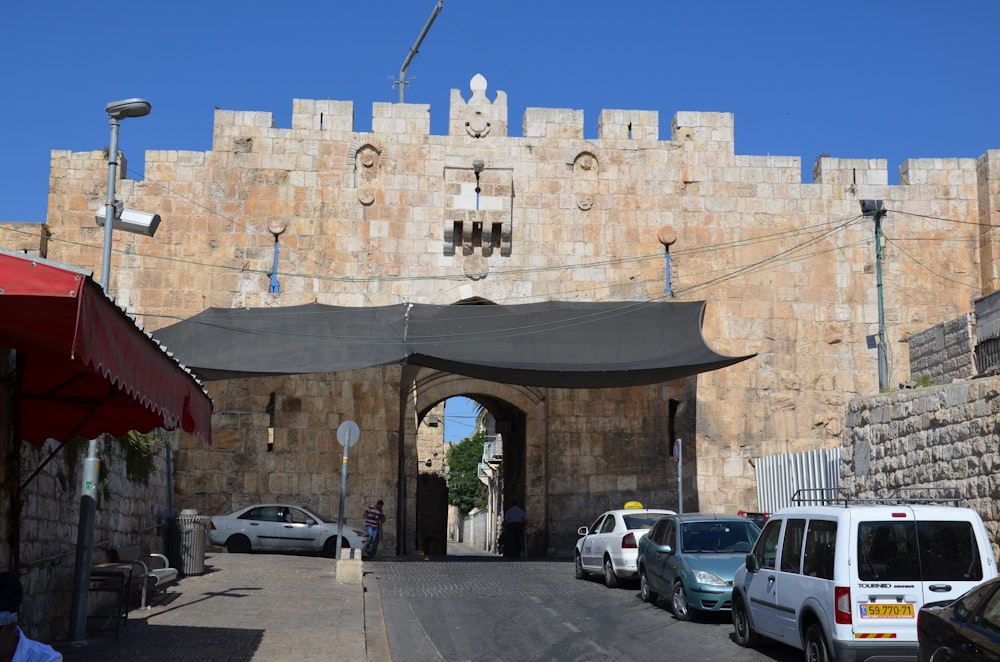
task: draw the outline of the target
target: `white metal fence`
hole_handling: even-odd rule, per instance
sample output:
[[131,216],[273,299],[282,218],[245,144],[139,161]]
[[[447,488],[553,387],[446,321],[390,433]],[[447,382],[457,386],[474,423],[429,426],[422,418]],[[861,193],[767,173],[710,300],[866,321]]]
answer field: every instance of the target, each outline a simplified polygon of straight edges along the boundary
[[839,482],[840,448],[807,451],[793,454],[783,454],[757,458],[755,462],[757,477],[757,495],[760,512],[771,513],[780,508],[791,505],[791,497],[797,490],[817,488],[838,488]]
[[467,545],[482,550],[490,550],[491,546],[487,536],[489,511],[485,509],[468,514],[463,520],[462,537],[462,542]]

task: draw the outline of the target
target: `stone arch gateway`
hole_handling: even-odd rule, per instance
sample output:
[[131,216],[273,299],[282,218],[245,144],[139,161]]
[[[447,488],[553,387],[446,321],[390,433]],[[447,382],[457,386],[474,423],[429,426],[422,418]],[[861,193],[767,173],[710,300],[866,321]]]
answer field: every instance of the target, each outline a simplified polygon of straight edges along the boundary
[[[528,552],[535,555],[559,555],[570,549],[578,526],[597,512],[633,499],[670,506],[678,487],[669,472],[672,402],[687,401],[693,413],[696,375],[750,358],[721,356],[706,346],[700,334],[703,302],[551,302],[513,306],[401,306],[354,309],[317,305],[261,309],[211,309],[156,333],[156,338],[171,348],[183,348],[183,360],[197,373],[224,386],[223,402],[231,399],[243,410],[247,391],[260,393],[260,403],[249,408],[276,412],[268,423],[268,451],[287,455],[260,458],[252,453],[260,445],[236,412],[223,403],[216,410],[249,449],[225,459],[190,459],[191,465],[259,464],[261,471],[219,473],[218,488],[250,499],[243,486],[252,485],[260,498],[313,493],[329,502],[331,472],[314,470],[335,460],[328,435],[343,419],[357,419],[362,431],[357,470],[351,468],[355,502],[348,500],[346,520],[368,500],[379,498],[396,502],[389,516],[386,544],[392,537],[399,554],[418,548],[416,438],[420,415],[435,403],[453,395],[472,394],[509,418],[520,456],[510,462],[509,487],[530,513]],[[322,390],[308,377],[325,373]],[[694,433],[693,415],[684,424],[689,437]],[[694,481],[684,492],[696,492]]]
[[[514,498],[523,504],[532,516],[527,533],[527,548],[529,555],[543,556],[549,553],[546,487],[546,441],[545,389],[496,383],[428,369],[418,369],[413,376],[411,397],[407,397],[404,418],[410,420],[436,403],[455,396],[464,396],[479,402],[498,420],[506,424],[504,436],[504,476],[503,480],[505,501]],[[416,445],[415,430],[408,427],[403,447],[406,455],[400,465],[408,468],[404,481],[407,486],[412,486],[419,460],[413,453]],[[419,504],[418,493],[410,487],[399,491],[399,511],[414,517]],[[419,529],[416,534],[419,541]]]

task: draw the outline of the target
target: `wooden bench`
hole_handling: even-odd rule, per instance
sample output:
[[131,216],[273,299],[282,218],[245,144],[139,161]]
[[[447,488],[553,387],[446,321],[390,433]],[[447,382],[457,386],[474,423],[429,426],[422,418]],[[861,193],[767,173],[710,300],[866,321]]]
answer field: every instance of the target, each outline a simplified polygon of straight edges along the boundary
[[132,585],[138,584],[141,589],[140,609],[147,609],[147,593],[155,593],[163,590],[178,579],[178,570],[170,566],[167,557],[162,554],[144,552],[138,544],[131,544],[120,547],[108,549],[109,559],[112,563],[124,563],[131,564],[133,571],[131,575]]

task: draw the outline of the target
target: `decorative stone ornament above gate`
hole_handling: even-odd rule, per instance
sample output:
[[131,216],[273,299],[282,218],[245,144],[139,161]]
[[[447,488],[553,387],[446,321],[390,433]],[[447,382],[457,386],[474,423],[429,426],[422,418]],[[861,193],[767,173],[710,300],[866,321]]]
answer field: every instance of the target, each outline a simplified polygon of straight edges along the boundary
[[491,102],[486,95],[487,81],[482,75],[477,73],[470,81],[471,99],[466,103],[458,90],[452,89],[449,123],[449,135],[465,135],[478,139],[489,137],[505,137],[507,133],[507,98],[505,92],[497,91],[495,101]]
[[[513,170],[481,157],[462,154],[455,154],[447,156],[444,172],[444,203],[443,254],[447,256],[459,255],[470,256],[477,253],[487,259],[497,251],[503,256],[511,255],[511,221],[513,205]],[[487,270],[476,267],[471,273],[484,274]],[[473,277],[467,270],[466,275]]]
[[373,139],[368,138],[355,142],[348,151],[348,165],[353,167],[353,181],[351,185],[357,189],[358,202],[366,206],[373,204],[382,186],[382,172],[387,162],[385,155],[386,151],[384,145]]

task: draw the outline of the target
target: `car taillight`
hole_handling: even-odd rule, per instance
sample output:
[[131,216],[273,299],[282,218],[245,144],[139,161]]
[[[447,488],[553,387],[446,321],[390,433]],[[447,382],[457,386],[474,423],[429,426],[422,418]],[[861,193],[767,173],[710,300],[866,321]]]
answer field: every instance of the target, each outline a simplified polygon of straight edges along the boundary
[[214,521],[210,521],[210,526],[211,530],[216,530],[216,525],[215,527]]
[[850,625],[852,622],[852,615],[850,591],[850,587],[835,587],[835,622],[838,624]]
[[628,533],[622,540],[622,549],[632,549],[637,548],[636,540],[633,533]]

